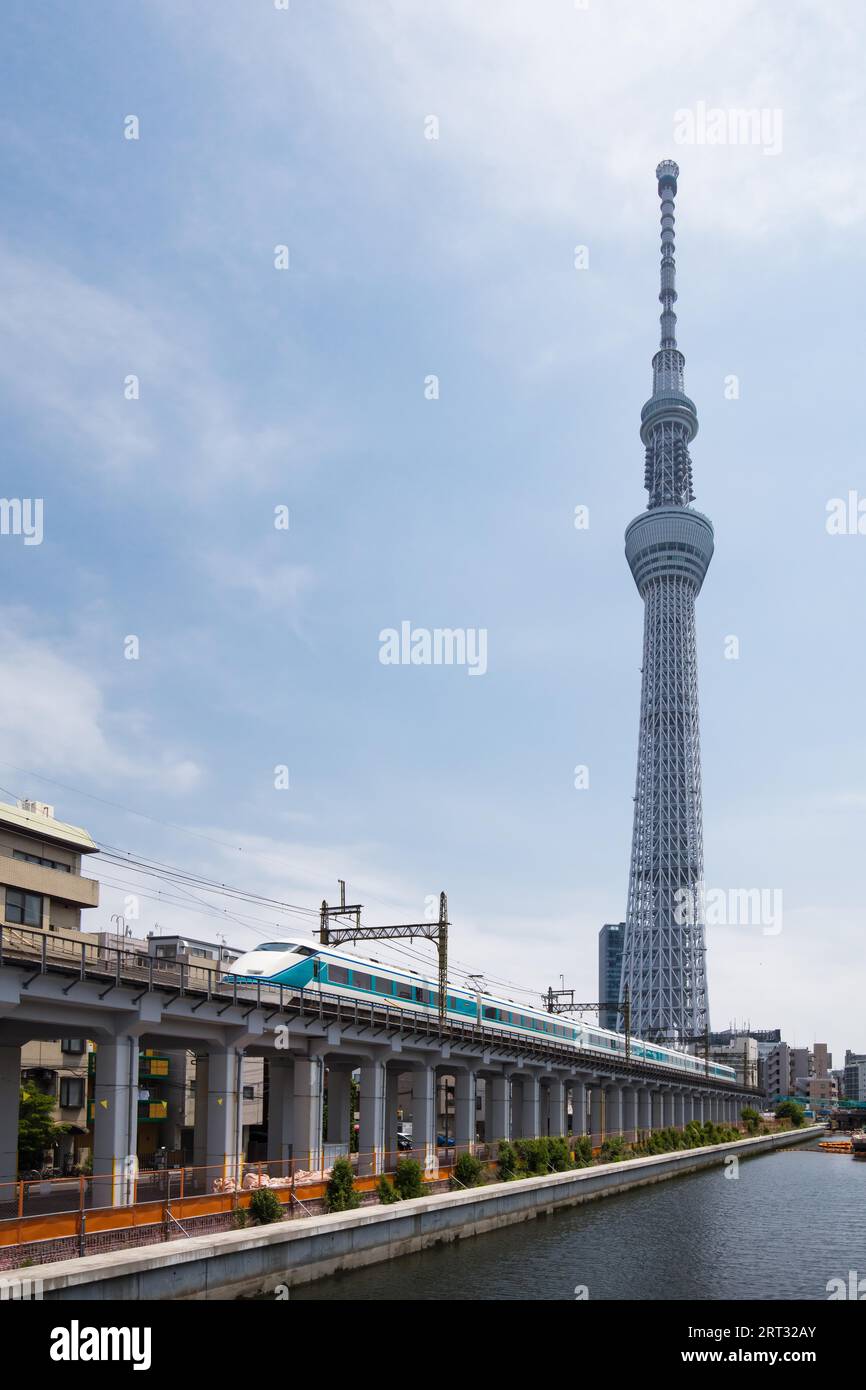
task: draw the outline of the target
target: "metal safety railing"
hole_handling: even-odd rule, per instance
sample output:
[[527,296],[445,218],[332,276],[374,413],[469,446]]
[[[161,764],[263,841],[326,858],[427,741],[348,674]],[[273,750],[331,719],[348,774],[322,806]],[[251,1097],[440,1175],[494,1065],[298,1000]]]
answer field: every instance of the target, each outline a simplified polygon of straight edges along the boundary
[[25,981],[25,989],[40,973],[59,972],[79,978],[103,981],[102,999],[119,986],[141,987],[141,995],[157,990],[176,998],[189,997],[235,1007],[266,1010],[266,1023],[279,1016],[284,1021],[335,1023],[341,1028],[370,1029],[433,1040],[446,1040],[496,1048],[497,1052],[542,1062],[573,1063],[580,1072],[597,1067],[623,1075],[694,1084],[702,1089],[712,1088],[722,1093],[759,1094],[755,1088],[705,1075],[703,1068],[693,1073],[597,1048],[583,1047],[548,1034],[533,1036],[517,1034],[480,1020],[440,1019],[437,1009],[424,1010],[376,1000],[366,1001],[328,993],[315,985],[302,989],[256,983],[252,985],[224,979],[222,966],[211,967],[166,960],[121,947],[101,947],[91,942],[78,942],[33,929],[0,925],[0,965],[32,967],[33,972]]
[[[236,1162],[228,1158],[220,1165],[195,1165],[133,1175],[131,1187],[124,1188],[118,1205],[118,1185],[126,1180],[119,1174],[100,1174],[73,1179],[21,1180],[0,1185],[0,1248],[77,1239],[76,1254],[87,1254],[87,1238],[111,1235],[147,1227],[154,1242],[171,1238],[175,1225],[185,1237],[195,1233],[186,1228],[197,1218],[218,1216],[248,1207],[257,1190],[270,1190],[287,1209],[287,1216],[313,1215],[312,1205],[325,1197],[331,1167],[307,1167],[298,1159]],[[452,1181],[456,1165],[462,1154],[471,1154],[493,1173],[502,1164],[504,1139],[349,1153],[342,1154],[352,1166],[355,1187],[361,1194],[374,1193],[383,1175],[393,1180],[400,1159],[416,1159],[425,1185]],[[604,1160],[606,1141],[621,1139],[625,1145],[645,1141],[651,1130],[613,1128],[562,1137],[572,1153],[579,1148],[581,1161]],[[506,1141],[519,1149],[527,1138]]]

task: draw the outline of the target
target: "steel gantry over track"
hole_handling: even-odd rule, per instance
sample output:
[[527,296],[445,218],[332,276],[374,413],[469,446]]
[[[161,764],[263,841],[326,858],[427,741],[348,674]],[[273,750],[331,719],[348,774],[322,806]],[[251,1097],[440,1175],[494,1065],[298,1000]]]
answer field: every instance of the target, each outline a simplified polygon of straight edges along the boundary
[[[362,904],[347,905],[345,901],[345,880],[339,880],[341,895],[340,906],[330,906],[324,899],[321,906],[320,929],[320,944],[338,945],[348,941],[388,940],[421,938],[436,942],[438,954],[438,1011],[440,1024],[444,1025],[446,1021],[448,978],[448,935],[447,898],[444,891],[439,894],[439,917],[436,921],[375,927],[361,926]],[[350,916],[355,916],[354,926],[331,926],[332,919]]]
[[563,1014],[586,1011],[616,1010],[623,1019],[624,1039],[626,1060],[631,1057],[631,1008],[629,987],[625,987],[622,1001],[600,1001],[584,1002],[574,1001],[574,989],[553,990],[551,986],[543,997],[546,1010],[552,1014]]

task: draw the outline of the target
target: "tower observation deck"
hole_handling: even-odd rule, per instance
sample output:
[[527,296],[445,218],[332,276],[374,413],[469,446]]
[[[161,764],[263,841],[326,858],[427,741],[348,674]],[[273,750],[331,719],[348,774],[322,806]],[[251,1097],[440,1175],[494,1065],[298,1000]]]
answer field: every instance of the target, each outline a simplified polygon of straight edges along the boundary
[[702,895],[703,873],[702,810],[695,619],[695,605],[714,551],[713,528],[708,518],[695,510],[690,445],[698,432],[697,408],[684,391],[684,358],[677,345],[674,208],[679,168],[667,159],[656,170],[661,207],[660,346],[653,359],[653,393],[641,411],[640,437],[644,445],[647,507],[625,530],[625,554],[645,606],[641,700],[633,831],[621,986],[630,990],[632,1031],[639,1036],[682,1040],[703,1033],[709,1022]]

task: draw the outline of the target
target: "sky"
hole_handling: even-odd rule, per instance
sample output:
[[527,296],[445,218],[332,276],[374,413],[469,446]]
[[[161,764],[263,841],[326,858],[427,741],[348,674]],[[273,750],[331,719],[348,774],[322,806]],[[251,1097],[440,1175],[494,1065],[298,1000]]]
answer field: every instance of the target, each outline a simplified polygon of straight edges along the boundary
[[[789,1043],[865,1051],[862,877],[866,823],[863,588],[866,536],[857,533],[857,502],[866,492],[861,444],[866,197],[865,12],[855,0],[829,4],[631,0],[263,0],[45,6],[6,0],[0,116],[4,209],[0,225],[0,370],[5,498],[42,499],[41,535],[0,534],[0,782],[4,796],[42,799],[105,845],[291,905],[291,913],[195,891],[91,859],[103,895],[84,925],[105,930],[125,910],[137,934],[181,931],[246,947],[288,928],[305,934],[342,877],[368,925],[423,920],[440,889],[448,892],[453,964],[528,992],[560,984],[596,999],[598,927],[625,916],[638,726],[642,608],[622,552],[624,527],[646,505],[639,423],[658,337],[658,160],[677,159],[678,336],[701,429],[692,449],[697,507],[714,520],[717,550],[697,606],[707,891],[781,893],[781,917],[707,929],[711,1024],[780,1027]],[[382,664],[380,633],[402,625],[485,632],[487,667]],[[853,535],[827,531],[834,498],[853,508]],[[745,133],[728,112],[764,113]]]

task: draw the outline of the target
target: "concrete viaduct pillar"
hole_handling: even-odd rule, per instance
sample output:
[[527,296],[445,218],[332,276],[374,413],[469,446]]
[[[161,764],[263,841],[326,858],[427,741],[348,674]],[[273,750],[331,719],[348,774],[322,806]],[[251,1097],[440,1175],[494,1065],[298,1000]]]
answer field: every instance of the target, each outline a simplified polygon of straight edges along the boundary
[[485,1127],[485,1138],[488,1143],[511,1138],[511,1080],[505,1075],[495,1075],[487,1078],[485,1087],[487,1112]]
[[572,1133],[576,1136],[583,1136],[586,1132],[586,1085],[581,1081],[573,1081],[571,1085],[572,1107]]
[[646,1132],[652,1130],[652,1092],[646,1087],[640,1087],[637,1092],[637,1127],[639,1131]]
[[666,1088],[662,1093],[662,1127],[667,1128],[672,1127],[674,1123],[674,1097],[671,1088]]
[[[293,1145],[293,1096],[294,1082],[292,1061],[283,1055],[267,1059],[268,1081],[267,1159],[277,1166],[272,1176],[288,1176]],[[200,1060],[197,1064],[196,1145],[198,1149],[199,1116],[198,1095]],[[329,1099],[329,1128],[331,1123],[330,1104]]]
[[434,1166],[436,1158],[436,1078],[435,1067],[428,1065],[418,1064],[412,1068],[413,1144],[415,1155],[425,1172]]
[[618,1085],[611,1085],[605,1088],[605,1096],[603,1116],[604,1130],[605,1137],[619,1136],[622,1131],[622,1088]]
[[520,1133],[515,1137],[524,1138],[535,1138],[540,1136],[540,1084],[538,1076],[534,1073],[528,1072],[522,1074],[521,1083],[522,1097],[520,1119]]
[[[209,1189],[215,1179],[238,1181],[242,1134],[242,1078],[243,1048],[229,1047],[210,1050],[206,1070],[205,1125],[205,1159],[207,1184]],[[197,1064],[196,1083],[196,1102],[198,1108],[199,1094],[199,1069]],[[103,1049],[101,1044],[97,1052],[97,1076],[99,1068],[99,1056]]]
[[327,1074],[327,1144],[339,1145],[346,1153],[350,1147],[352,1118],[350,1114],[352,1074],[350,1068],[330,1065]]
[[684,1112],[684,1096],[681,1090],[673,1093],[673,1123],[677,1128],[682,1129],[685,1123]]
[[602,1086],[594,1084],[591,1089],[590,1096],[590,1125],[591,1143],[594,1150],[601,1146],[604,1136],[604,1090]]
[[359,1153],[358,1170],[360,1176],[383,1172],[384,1156],[386,1146],[385,1125],[386,1079],[386,1064],[377,1058],[363,1061],[360,1070],[360,1083]]
[[323,1165],[322,1142],[324,1088],[324,1059],[320,1056],[296,1058],[294,1069],[294,1148],[295,1166],[306,1171],[319,1171]]
[[565,1083],[558,1077],[552,1077],[547,1082],[544,1093],[544,1110],[542,1128],[544,1134],[551,1137],[561,1137],[566,1133],[565,1096]]
[[[324,1061],[320,1056],[307,1057],[278,1054],[268,1058],[268,1099],[267,1158],[276,1167],[273,1176],[288,1176],[290,1171],[289,1160],[293,1160],[293,1170],[317,1171],[323,1167],[322,1133],[324,1100]],[[234,1098],[227,1095],[222,1105],[220,1087],[214,1088],[215,1060],[221,1075],[228,1066],[217,1059],[229,1054],[211,1054],[207,1062],[208,1087],[207,1136],[207,1164],[214,1165],[221,1140],[219,1126],[228,1123],[227,1116]],[[329,1075],[328,1133],[342,1130],[345,1137],[341,1142],[348,1150],[348,1077],[333,1071]],[[201,1062],[200,1058],[197,1064],[197,1102],[199,1093],[198,1078]]]
[[455,1071],[455,1146],[466,1146],[474,1143],[476,1138],[477,1074],[471,1067]]
[[4,1203],[14,1201],[16,1194],[14,1188],[4,1185],[16,1182],[18,1171],[19,1104],[21,1080],[21,1046],[4,1046],[0,1047],[0,1200]]
[[651,1129],[656,1130],[663,1128],[664,1124],[663,1113],[663,1100],[662,1093],[658,1091],[651,1091]]
[[[101,1041],[97,1047],[94,1097],[93,1186],[95,1206],[130,1205],[135,1199],[135,1182],[137,1174],[138,1092],[139,1043],[137,1037],[129,1036],[117,1040]],[[234,1152],[231,1145],[220,1156],[221,1163]]]
[[383,1166],[385,1171],[392,1170],[396,1165],[399,1155],[397,1136],[398,1132],[398,1122],[400,1071],[399,1066],[391,1065],[386,1067],[385,1088],[384,1129],[384,1145]]
[[631,1086],[622,1088],[622,1129],[625,1140],[630,1143],[635,1142],[638,1128],[637,1115],[637,1091]]

